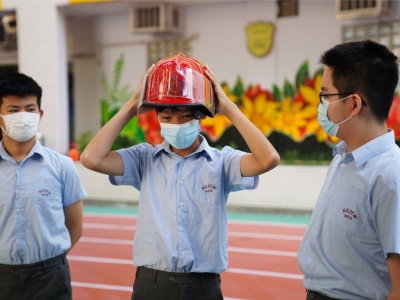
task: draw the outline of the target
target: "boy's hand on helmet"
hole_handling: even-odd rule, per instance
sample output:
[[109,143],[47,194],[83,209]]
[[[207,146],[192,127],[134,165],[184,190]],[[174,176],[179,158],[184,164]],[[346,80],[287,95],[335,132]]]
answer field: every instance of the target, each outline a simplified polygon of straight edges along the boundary
[[217,97],[216,106],[216,113],[220,114],[224,114],[226,110],[227,106],[234,104],[229,100],[229,99],[224,92],[215,75],[212,71],[208,65],[205,65],[206,69],[205,72],[207,76],[213,85],[213,87]]
[[132,97],[129,101],[130,102],[131,102],[133,106],[137,107],[140,100],[141,91],[143,87],[143,83],[146,76],[147,76],[151,73],[154,68],[155,65],[153,64],[147,71],[145,75],[141,78],[141,80],[134,93]]

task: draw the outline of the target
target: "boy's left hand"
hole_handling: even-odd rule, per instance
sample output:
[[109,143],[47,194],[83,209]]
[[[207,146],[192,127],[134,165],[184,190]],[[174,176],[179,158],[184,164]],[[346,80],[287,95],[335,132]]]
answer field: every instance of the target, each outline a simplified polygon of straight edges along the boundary
[[234,105],[227,96],[224,92],[216,77],[208,65],[205,65],[206,69],[205,71],[208,78],[211,82],[213,85],[213,87],[217,97],[216,109],[216,113],[221,114],[225,114],[226,111],[228,106],[233,105]]

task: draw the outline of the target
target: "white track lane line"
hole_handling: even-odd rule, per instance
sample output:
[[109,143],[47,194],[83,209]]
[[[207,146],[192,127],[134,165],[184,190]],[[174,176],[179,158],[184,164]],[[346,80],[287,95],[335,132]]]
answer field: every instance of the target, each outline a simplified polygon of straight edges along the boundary
[[[92,283],[80,282],[72,281],[71,283],[72,287],[77,287],[88,288],[97,289],[108,290],[119,291],[132,292],[133,288],[134,287],[124,286],[111,285],[103,284],[98,284]],[[227,297],[224,297],[224,300],[249,300],[247,299],[243,299]]]
[[276,234],[258,233],[246,232],[242,232],[228,231],[228,236],[236,237],[249,238],[269,239],[280,240],[301,241],[303,237],[304,236],[298,235],[288,235]]
[[71,283],[72,287],[79,287],[97,289],[111,290],[118,291],[122,291],[131,292],[132,294],[133,287],[126,286],[122,286],[103,284],[98,284],[92,283],[80,282],[72,281]]
[[[259,233],[245,232],[241,232],[229,231],[228,236],[236,237],[249,238],[269,239],[280,240],[301,241],[304,236],[298,235],[291,235],[273,234]],[[83,223],[83,228],[93,229],[114,230],[136,231],[136,226],[132,225],[107,224],[96,223]]]
[[[234,247],[228,247],[228,251],[230,252],[250,254],[271,255],[278,256],[293,257],[297,257],[297,252],[283,251],[263,249],[248,248]],[[80,237],[79,242],[95,243],[115,245],[127,245],[132,246],[133,242],[132,240],[112,239],[103,238],[87,237]]]
[[225,272],[235,273],[249,275],[255,275],[262,276],[280,278],[293,279],[302,280],[304,275],[296,274],[283,273],[277,272],[273,272],[258,270],[253,270],[234,268],[228,268]]
[[[302,280],[304,275],[297,274],[283,273],[277,272],[273,272],[258,270],[254,270],[235,268],[228,268],[225,272],[231,273],[235,273],[245,275],[253,275],[271,277],[279,278],[294,279]],[[126,265],[133,265],[133,260],[109,258],[99,257],[80,256],[74,255],[68,255],[67,257],[69,261],[79,261],[84,262],[103,263],[115,264]]]
[[112,239],[104,238],[86,237],[81,237],[78,242],[98,243],[103,244],[110,244],[127,245],[132,246],[133,244],[133,240]]
[[[228,220],[228,224],[250,225],[261,226],[285,227],[302,228],[306,228],[307,226],[306,224],[284,223],[279,222],[263,221],[240,220],[239,220]],[[101,218],[115,218],[136,220],[137,219],[137,215],[122,214],[108,214],[88,213],[84,213],[84,216],[90,217]]]
[[134,225],[111,224],[93,223],[83,223],[83,228],[96,229],[118,230],[136,231],[136,226]]

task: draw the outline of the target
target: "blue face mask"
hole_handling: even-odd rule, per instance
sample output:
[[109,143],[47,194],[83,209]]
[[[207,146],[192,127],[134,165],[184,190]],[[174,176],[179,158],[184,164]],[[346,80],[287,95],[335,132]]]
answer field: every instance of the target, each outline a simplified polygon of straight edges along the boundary
[[194,142],[200,132],[200,128],[199,121],[195,119],[183,124],[176,124],[160,123],[161,129],[161,136],[163,136],[168,143],[178,149],[186,149],[190,147]]
[[344,98],[340,99],[336,101],[330,102],[323,98],[321,98],[322,103],[319,104],[318,111],[318,119],[319,123],[323,129],[327,134],[332,136],[336,136],[339,129],[339,126],[351,118],[351,116],[343,121],[337,124],[336,124],[330,120],[329,121],[328,114],[327,115],[329,105],[330,105],[337,102],[342,101],[350,97],[351,95]]

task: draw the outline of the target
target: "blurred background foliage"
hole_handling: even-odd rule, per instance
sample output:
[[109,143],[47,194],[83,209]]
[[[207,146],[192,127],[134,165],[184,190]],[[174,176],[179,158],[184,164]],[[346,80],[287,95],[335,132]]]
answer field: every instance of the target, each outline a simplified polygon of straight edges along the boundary
[[[281,162],[289,164],[309,164],[313,165],[326,164],[332,159],[332,147],[340,140],[335,137],[328,136],[320,126],[317,119],[317,112],[323,69],[319,69],[310,77],[308,61],[304,61],[297,71],[293,83],[286,78],[282,88],[274,83],[271,89],[264,89],[258,84],[245,86],[243,79],[239,76],[232,88],[225,82],[220,83],[229,99],[237,105],[241,111],[269,140],[281,155]],[[155,111],[153,111],[131,119],[121,132],[113,145],[112,150],[129,147],[144,142],[154,145],[161,143],[163,139],[160,134],[160,127]],[[121,76],[124,65],[124,58],[122,54],[116,61],[111,79],[102,74],[101,83],[103,95],[101,102],[102,111],[101,119],[104,126],[134,94],[129,85],[120,86]],[[211,146],[221,149],[225,145],[244,151],[249,151],[244,140],[225,115],[216,115],[215,117],[202,120],[201,126],[202,132]],[[400,137],[400,97],[396,94],[387,125],[395,130],[396,137]],[[85,132],[76,139],[80,152],[83,150],[93,135],[91,132]]]

